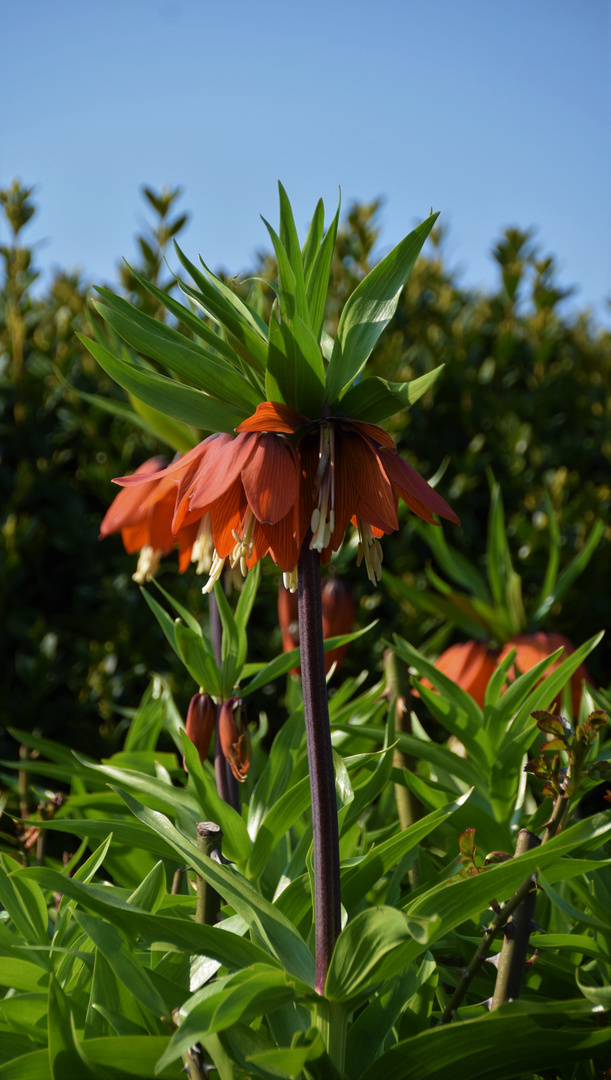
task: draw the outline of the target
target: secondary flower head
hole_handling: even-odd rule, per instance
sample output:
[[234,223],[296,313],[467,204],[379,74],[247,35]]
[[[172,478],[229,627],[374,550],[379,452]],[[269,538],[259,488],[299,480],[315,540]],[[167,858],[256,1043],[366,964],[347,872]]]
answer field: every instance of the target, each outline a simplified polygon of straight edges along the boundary
[[162,457],[153,457],[144,462],[129,479],[136,481],[135,485],[124,488],[113,501],[102,521],[99,536],[103,538],[120,531],[126,551],[130,554],[140,552],[137,568],[133,576],[134,580],[140,583],[150,580],[156,573],[162,556],[169,554],[177,542],[179,549],[179,569],[182,574],[188,566],[197,529],[188,528],[175,535],[172,528],[176,491],[176,485],[165,477],[166,460]]
[[[226,558],[244,574],[267,552],[286,573],[295,569],[299,553],[296,538],[296,517],[299,493],[299,460],[295,447],[281,430],[231,435],[226,432],[211,436],[162,472],[163,479],[172,484],[174,493],[172,529],[177,536],[206,519],[214,550],[210,570],[210,579],[203,591],[209,591],[220,575]],[[131,486],[149,481],[134,477],[119,478],[116,482]]]

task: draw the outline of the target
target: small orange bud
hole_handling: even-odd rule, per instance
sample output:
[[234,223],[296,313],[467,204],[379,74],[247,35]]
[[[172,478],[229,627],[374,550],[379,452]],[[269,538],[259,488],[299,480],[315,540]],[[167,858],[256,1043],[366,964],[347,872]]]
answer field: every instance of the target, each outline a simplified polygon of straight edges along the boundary
[[236,780],[243,782],[246,778],[250,763],[251,751],[250,736],[243,719],[243,708],[241,700],[236,698],[230,698],[221,705],[219,717],[219,738],[222,752]]
[[187,714],[186,727],[186,734],[198,751],[201,763],[205,762],[216,721],[216,706],[209,694],[199,693],[193,696],[190,702]]

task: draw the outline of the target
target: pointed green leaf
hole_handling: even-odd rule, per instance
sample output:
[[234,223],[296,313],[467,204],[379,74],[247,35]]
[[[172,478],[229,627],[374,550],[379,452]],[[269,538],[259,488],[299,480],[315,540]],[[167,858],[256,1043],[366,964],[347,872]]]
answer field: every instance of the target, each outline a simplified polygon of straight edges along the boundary
[[439,214],[432,214],[392,250],[363,280],[349,298],[342,312],[332,355],[327,372],[327,397],[330,403],[334,404],[362,370],[380,335],[388,324],[396,309],[401,291]]
[[316,341],[321,340],[329,283],[332,261],[339,220],[341,197],[335,216],[325,235],[324,239],[318,250],[310,273],[306,272],[307,299],[310,313],[310,322]]
[[[241,373],[226,361],[188,339],[184,335],[161,322],[139,311],[105,290],[98,289],[106,299],[112,298],[111,306],[97,301],[94,305],[102,317],[128,345],[142,355],[162,364],[171,371],[220,400],[233,404],[250,412],[254,410],[261,399]],[[129,314],[121,307],[117,310],[118,302],[128,309]]]
[[321,197],[317,203],[308,231],[307,237],[302,250],[302,258],[304,274],[304,278],[307,285],[314,262],[316,258],[323,235],[324,225],[324,204]]
[[139,368],[116,357],[105,347],[81,335],[77,335],[106,373],[128,392],[153,408],[182,422],[206,430],[232,432],[248,414],[248,410],[242,410],[215,399],[201,391],[161,375]]
[[223,327],[228,334],[229,343],[243,360],[261,370],[265,369],[267,354],[267,346],[262,332],[252,311],[226,286],[207,271],[213,279],[213,285],[206,277],[184,254],[175,242],[176,253],[182,264],[191,276],[200,291],[200,295],[188,286],[180,283],[181,289],[197,303],[215,320]]
[[356,419],[362,419],[376,424],[415,403],[438,379],[445,365],[441,365],[417,379],[404,383],[388,381],[377,376],[368,377],[349,387],[341,399],[341,411]]

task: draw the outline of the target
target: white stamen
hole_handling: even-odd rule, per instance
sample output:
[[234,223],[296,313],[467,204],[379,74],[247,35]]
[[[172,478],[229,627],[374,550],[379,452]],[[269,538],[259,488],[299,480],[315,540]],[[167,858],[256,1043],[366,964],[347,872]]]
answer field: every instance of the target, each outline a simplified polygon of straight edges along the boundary
[[297,566],[294,570],[287,572],[283,572],[283,583],[285,588],[292,593],[296,592],[298,587],[298,577]]
[[196,540],[193,546],[191,557],[191,562],[197,563],[196,570],[196,574],[201,575],[204,573],[209,573],[212,565],[214,550],[214,544],[212,536],[210,514],[208,511],[202,518],[200,524]]
[[202,589],[202,594],[211,593],[217,580],[220,578],[225,562],[225,558],[220,558],[215,549],[213,556],[209,579],[206,584]]
[[132,576],[133,580],[140,584],[151,581],[159,568],[162,552],[153,548],[149,545],[145,545],[140,552],[136,570]]

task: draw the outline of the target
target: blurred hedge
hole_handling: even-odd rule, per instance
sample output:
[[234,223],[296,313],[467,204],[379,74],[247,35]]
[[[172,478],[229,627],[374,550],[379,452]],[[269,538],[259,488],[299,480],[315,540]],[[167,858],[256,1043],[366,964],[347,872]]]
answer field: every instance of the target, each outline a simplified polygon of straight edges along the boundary
[[[135,566],[116,537],[98,544],[98,524],[114,492],[109,481],[164,447],[133,424],[83,400],[75,390],[126,401],[84,351],[75,335],[91,317],[87,286],[78,276],[59,271],[42,295],[33,288],[37,278],[32,249],[22,243],[22,230],[35,213],[30,191],[16,183],[0,195],[12,240],[0,248],[5,270],[0,299],[0,491],[1,495],[0,560],[3,683],[0,704],[2,724],[42,731],[75,746],[103,752],[121,730],[122,710],[136,704],[151,669],[168,673],[183,705],[190,694],[130,576]],[[394,318],[374,356],[374,371],[394,379],[410,379],[444,362],[443,378],[410,412],[397,415],[389,425],[401,450],[428,479],[447,458],[447,469],[439,487],[462,518],[462,528],[447,528],[449,540],[476,561],[484,557],[489,488],[486,471],[491,469],[502,488],[510,538],[528,589],[536,590],[546,563],[546,490],[556,511],[567,561],[581,545],[596,516],[609,520],[611,437],[611,338],[586,314],[566,316],[553,259],[539,256],[532,234],[509,229],[493,249],[499,269],[498,289],[486,296],[464,287],[444,258],[442,234],[414,270]],[[610,525],[587,570],[547,625],[579,642],[609,624],[608,583],[611,579]],[[331,333],[343,302],[374,260],[379,202],[351,207],[338,235],[328,316]],[[173,280],[164,273],[163,255],[169,241],[184,225],[188,215],[173,216],[179,191],[143,191],[155,225],[138,240],[138,271],[169,291]],[[435,629],[434,623],[372,588],[345,552],[338,562],[353,582],[362,622],[379,613],[417,645]],[[384,541],[385,563],[413,583],[421,580],[428,553],[405,513],[401,530]],[[268,603],[261,604],[253,652],[260,656],[281,648],[275,615],[276,571],[267,565],[262,581]],[[175,594],[204,612],[199,578],[177,576],[174,558],[163,562],[163,582]],[[353,646],[345,669],[356,673],[382,651],[382,642]],[[150,303],[127,268],[120,269],[115,285],[143,306]],[[590,667],[597,682],[609,684],[609,642],[598,648]],[[263,251],[254,272],[273,281],[275,260]]]

